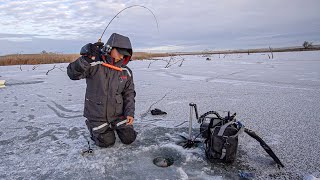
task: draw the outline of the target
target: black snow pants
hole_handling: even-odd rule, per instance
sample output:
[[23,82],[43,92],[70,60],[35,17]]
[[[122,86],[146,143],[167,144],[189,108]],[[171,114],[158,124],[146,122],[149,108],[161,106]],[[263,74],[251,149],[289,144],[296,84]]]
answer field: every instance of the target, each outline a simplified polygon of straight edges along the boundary
[[133,125],[128,125],[125,123],[121,123],[126,121],[125,120],[125,119],[121,120],[117,120],[109,124],[110,123],[99,122],[95,121],[91,121],[87,119],[86,124],[90,133],[91,137],[91,138],[95,143],[97,146],[102,147],[108,147],[114,145],[116,139],[114,130],[115,131],[116,131],[122,143],[126,144],[130,144],[135,141],[135,140],[137,136],[137,132],[134,130]]

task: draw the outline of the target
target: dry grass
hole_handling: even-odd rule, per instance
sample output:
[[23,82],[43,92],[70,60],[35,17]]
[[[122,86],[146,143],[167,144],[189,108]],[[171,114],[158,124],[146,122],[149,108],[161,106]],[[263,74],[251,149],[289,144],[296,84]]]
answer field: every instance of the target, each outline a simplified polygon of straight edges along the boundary
[[[42,64],[63,63],[68,63],[73,61],[77,59],[80,55],[74,54],[60,54],[50,53],[47,53],[43,54],[15,54],[3,56],[0,56],[0,66],[14,65],[27,64],[35,65],[36,64]],[[136,60],[145,59],[149,59],[155,57],[163,57],[171,55],[167,53],[152,53],[136,52],[138,53],[134,53],[132,59]]]
[[31,65],[38,64],[43,64],[60,63],[71,62],[77,58],[79,57],[79,55],[73,54],[59,54],[50,53],[46,54],[15,54],[3,56],[0,56],[0,66],[10,65],[29,64],[33,64]]
[[136,52],[135,54],[134,52],[132,59],[135,60],[150,59],[156,57],[166,57],[174,54],[164,53],[150,53],[140,52]]
[[[46,53],[41,54],[17,54],[2,56],[0,56],[0,66],[12,65],[29,64],[33,65],[36,64],[41,64],[64,63],[68,63],[73,61],[77,59],[80,55],[76,54],[66,54]],[[132,59],[134,60],[149,59],[157,57],[163,57],[181,55],[193,55],[216,54],[223,54],[246,53],[250,53],[273,52],[277,52],[300,51],[309,51],[320,50],[320,45],[315,45],[311,48],[294,47],[276,48],[270,48],[272,47],[266,48],[255,49],[241,50],[230,50],[218,51],[196,52],[174,53],[156,53],[134,52]]]

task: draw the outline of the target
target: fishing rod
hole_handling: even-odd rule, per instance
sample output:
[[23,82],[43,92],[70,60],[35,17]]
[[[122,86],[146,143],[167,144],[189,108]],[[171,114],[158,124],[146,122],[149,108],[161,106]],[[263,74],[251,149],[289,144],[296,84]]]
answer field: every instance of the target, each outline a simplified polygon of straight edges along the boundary
[[158,33],[159,31],[158,22],[156,17],[154,13],[148,8],[142,5],[132,5],[130,6],[129,6],[123,9],[116,14],[110,21],[104,30],[102,34],[98,40],[98,42],[101,42],[101,40],[105,32],[113,20],[121,13],[127,9],[135,7],[140,7],[146,9],[151,13],[152,13],[153,16],[156,22],[157,26]]
[[[132,5],[125,8],[120,11],[110,20],[108,24],[105,28],[97,42],[93,44],[95,46],[99,48],[101,52],[105,53],[110,51],[111,50],[109,46],[107,45],[104,46],[104,44],[101,40],[104,34],[109,26],[112,22],[119,14],[128,9],[135,7],[140,7],[148,10],[153,16],[155,20],[157,27],[158,33],[159,31],[159,27],[157,19],[154,13],[148,8],[144,6],[140,5]],[[90,63],[92,67],[93,66],[98,65],[102,65],[108,68],[110,68],[114,70],[121,71],[127,71],[130,77],[131,75],[128,69],[122,67],[120,68],[110,64],[102,62],[103,61],[97,61],[99,62],[94,62]],[[86,49],[83,50],[86,51]],[[80,53],[81,55],[81,52]]]

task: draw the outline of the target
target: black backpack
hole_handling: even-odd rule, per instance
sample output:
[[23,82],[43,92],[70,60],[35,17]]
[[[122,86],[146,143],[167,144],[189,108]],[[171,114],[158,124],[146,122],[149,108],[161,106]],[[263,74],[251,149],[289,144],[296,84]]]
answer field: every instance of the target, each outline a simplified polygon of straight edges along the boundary
[[[223,118],[215,111],[209,111],[200,117],[199,120],[201,123],[200,130],[202,135],[205,139],[205,153],[208,160],[213,163],[218,162],[231,163],[235,161],[237,153],[238,145],[238,135],[243,132],[244,128],[241,123],[237,122],[235,118],[236,113],[231,116],[229,112],[227,117]],[[212,114],[217,117],[207,117]]]

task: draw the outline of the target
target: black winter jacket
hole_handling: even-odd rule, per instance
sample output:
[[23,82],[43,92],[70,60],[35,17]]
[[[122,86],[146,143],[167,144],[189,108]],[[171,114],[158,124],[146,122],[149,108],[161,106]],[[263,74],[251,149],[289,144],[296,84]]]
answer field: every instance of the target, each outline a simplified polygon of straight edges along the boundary
[[[127,68],[129,70],[130,74],[126,71],[118,71],[105,67],[101,65],[92,66],[84,59],[88,57],[82,56],[75,61],[69,64],[67,68],[67,73],[71,80],[77,80],[85,78],[87,86],[85,95],[84,114],[85,117],[92,121],[108,122],[109,123],[122,116],[125,118],[128,116],[134,117],[135,105],[135,92],[133,79],[132,72],[124,63],[123,65],[124,60],[121,61],[115,64],[116,66],[121,67]],[[107,58],[111,58],[109,55]]]

